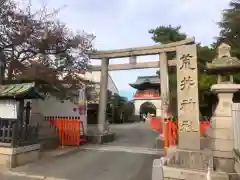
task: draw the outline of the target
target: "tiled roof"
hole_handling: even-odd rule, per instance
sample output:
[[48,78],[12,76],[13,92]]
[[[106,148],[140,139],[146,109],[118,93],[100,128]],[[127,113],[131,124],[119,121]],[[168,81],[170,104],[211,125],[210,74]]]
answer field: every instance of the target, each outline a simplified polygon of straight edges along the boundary
[[131,84],[137,84],[135,85],[139,84],[137,85],[147,83],[156,84],[160,84],[160,80],[159,76],[139,76],[137,80],[133,83]]
[[0,85],[0,98],[17,98],[19,97],[24,98],[24,96],[29,96],[27,97],[33,98],[37,96],[41,96],[35,91],[35,83],[22,83],[20,84],[12,84]]

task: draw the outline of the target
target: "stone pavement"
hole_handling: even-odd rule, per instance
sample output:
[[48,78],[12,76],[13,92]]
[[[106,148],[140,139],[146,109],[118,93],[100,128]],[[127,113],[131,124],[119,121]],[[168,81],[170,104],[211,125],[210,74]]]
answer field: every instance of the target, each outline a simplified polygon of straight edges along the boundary
[[38,162],[34,163],[14,169],[7,175],[0,179],[7,180],[34,180],[41,179],[50,180],[54,178],[57,180],[151,180],[152,166],[153,159],[159,158],[163,152],[153,148],[157,134],[152,132],[146,124],[135,123],[137,124],[113,125],[111,131],[116,132],[117,138],[115,142],[99,146],[87,145],[81,147],[71,153],[54,158],[43,159]]

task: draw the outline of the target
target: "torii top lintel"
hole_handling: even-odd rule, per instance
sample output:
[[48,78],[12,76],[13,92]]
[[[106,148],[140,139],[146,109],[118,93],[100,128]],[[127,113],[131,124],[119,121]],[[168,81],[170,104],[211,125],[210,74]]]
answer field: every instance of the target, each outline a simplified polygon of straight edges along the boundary
[[93,59],[100,59],[109,58],[107,59],[114,58],[118,58],[136,56],[151,55],[158,54],[164,52],[171,52],[175,51],[177,46],[191,44],[195,43],[195,39],[193,38],[189,38],[184,40],[176,42],[161,45],[157,45],[142,47],[131,48],[114,50],[101,51],[97,51],[90,54],[90,58]]

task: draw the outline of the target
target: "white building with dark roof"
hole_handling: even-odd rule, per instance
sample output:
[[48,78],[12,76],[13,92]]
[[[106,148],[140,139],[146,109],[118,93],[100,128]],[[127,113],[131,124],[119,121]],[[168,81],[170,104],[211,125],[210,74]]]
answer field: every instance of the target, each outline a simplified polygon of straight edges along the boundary
[[[101,81],[101,71],[95,71],[91,72],[86,72],[85,74],[81,74],[80,76],[87,80],[91,81],[99,85]],[[113,94],[119,94],[119,91],[110,74],[108,76],[108,90]]]
[[130,86],[136,89],[136,92],[133,97],[133,101],[135,106],[135,115],[140,115],[148,113],[146,112],[144,111],[148,111],[151,114],[153,114],[157,116],[161,116],[161,98],[160,93],[161,95],[160,86],[160,78],[157,76],[139,76],[135,82],[130,84]]

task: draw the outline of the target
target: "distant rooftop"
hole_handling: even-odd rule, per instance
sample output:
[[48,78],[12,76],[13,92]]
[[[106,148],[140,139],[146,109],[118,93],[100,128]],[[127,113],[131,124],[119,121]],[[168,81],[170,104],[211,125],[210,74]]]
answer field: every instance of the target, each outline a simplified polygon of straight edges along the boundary
[[140,84],[147,83],[156,84],[160,84],[160,78],[157,76],[139,76],[135,82],[132,84]]
[[160,87],[160,80],[159,76],[139,76],[135,82],[130,84],[129,85],[134,88],[137,89],[143,89],[155,87]]

